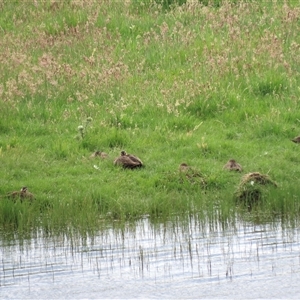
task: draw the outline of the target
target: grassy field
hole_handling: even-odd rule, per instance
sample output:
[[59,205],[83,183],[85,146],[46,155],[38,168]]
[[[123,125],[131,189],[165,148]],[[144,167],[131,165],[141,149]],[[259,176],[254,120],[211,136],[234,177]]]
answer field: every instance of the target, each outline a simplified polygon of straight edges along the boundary
[[[136,1],[94,1],[90,0],[58,1],[10,1],[0,0],[0,194],[4,195],[25,185],[35,196],[33,203],[15,203],[2,197],[0,204],[0,225],[21,229],[41,225],[47,227],[94,224],[99,220],[137,218],[143,215],[153,217],[210,211],[211,217],[227,218],[239,210],[232,198],[243,174],[253,172],[267,174],[278,184],[278,188],[269,188],[259,209],[259,217],[286,216],[298,217],[300,210],[300,164],[299,146],[290,140],[300,134],[300,5],[297,1],[180,1],[181,5],[172,5],[171,1]],[[124,170],[112,164],[122,149],[139,156],[146,166],[138,170]],[[177,167],[184,161],[203,174],[205,185],[182,180]],[[242,174],[223,170],[223,165],[233,157],[244,167]],[[88,157],[98,149],[110,155],[106,160]]]

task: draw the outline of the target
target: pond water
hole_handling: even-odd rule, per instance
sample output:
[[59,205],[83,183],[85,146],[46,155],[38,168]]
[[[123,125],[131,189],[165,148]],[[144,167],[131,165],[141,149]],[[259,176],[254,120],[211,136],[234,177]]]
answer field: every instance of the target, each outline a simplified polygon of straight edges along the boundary
[[150,298],[223,298],[251,299],[260,298],[300,298],[300,255],[299,230],[280,222],[261,225],[243,222],[232,225],[202,223],[194,217],[184,221],[172,221],[160,223],[153,223],[146,218],[132,224],[125,224],[122,228],[112,225],[91,234],[81,234],[70,231],[49,237],[42,231],[35,232],[34,238],[21,241],[4,239],[2,232],[0,244],[0,299],[39,299]]

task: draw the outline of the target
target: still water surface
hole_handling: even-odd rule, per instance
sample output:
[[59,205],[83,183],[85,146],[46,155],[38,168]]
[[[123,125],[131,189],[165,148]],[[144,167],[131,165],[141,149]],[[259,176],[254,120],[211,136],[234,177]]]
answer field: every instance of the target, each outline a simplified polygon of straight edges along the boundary
[[273,224],[255,225],[251,223],[237,223],[224,229],[220,224],[206,225],[192,218],[185,222],[173,221],[153,224],[147,217],[133,224],[128,224],[119,229],[112,225],[91,234],[68,233],[50,237],[46,237],[42,231],[36,233],[34,238],[20,242],[9,242],[2,237],[0,243],[0,299],[72,299],[127,298],[225,298],[248,299],[267,298],[300,299],[300,255],[299,230],[280,223]]

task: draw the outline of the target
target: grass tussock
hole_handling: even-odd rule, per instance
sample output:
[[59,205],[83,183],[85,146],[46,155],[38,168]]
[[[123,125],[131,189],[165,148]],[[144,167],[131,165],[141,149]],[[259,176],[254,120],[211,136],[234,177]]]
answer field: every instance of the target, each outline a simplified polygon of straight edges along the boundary
[[268,191],[269,186],[277,187],[277,183],[271,179],[268,175],[257,172],[253,172],[247,174],[243,176],[241,181],[235,193],[236,199],[240,201],[245,203],[250,208],[257,202],[262,200],[263,197]]
[[[299,191],[296,182],[300,175],[298,145],[290,141],[300,133],[299,116],[299,49],[300,45],[299,26],[300,10],[294,1],[137,1],[1,1],[0,6],[0,113],[0,194],[5,195],[26,185],[36,198],[32,203],[14,203],[5,198],[0,198],[0,225],[21,228],[42,224],[46,227],[100,222],[104,219],[133,219],[143,215],[154,217],[185,213],[198,213],[203,210],[215,212],[216,206],[221,210],[220,216],[228,216],[236,209],[231,197],[243,175],[254,171],[271,176],[278,184],[277,193],[267,193],[259,208],[267,214],[280,214],[298,216]],[[122,149],[143,159],[145,168],[138,170],[124,170],[112,164]],[[222,168],[229,159],[236,159],[243,167],[243,172],[228,172]],[[196,173],[183,175],[178,173],[178,165],[184,161],[195,169]],[[107,153],[109,158],[89,157],[97,150]]]

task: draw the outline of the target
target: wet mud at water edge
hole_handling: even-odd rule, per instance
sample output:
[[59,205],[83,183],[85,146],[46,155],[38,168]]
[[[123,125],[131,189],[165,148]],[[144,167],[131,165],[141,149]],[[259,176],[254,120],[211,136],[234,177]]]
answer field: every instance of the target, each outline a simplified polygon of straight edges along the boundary
[[21,241],[2,239],[5,233],[1,232],[0,251],[1,266],[0,279],[0,299],[54,299],[143,298],[202,298],[245,299],[268,298],[297,299],[300,294],[300,257],[299,230],[280,223],[259,225],[237,222],[233,228],[224,228],[219,224],[202,223],[194,217],[185,222],[175,221],[154,224],[146,218],[133,224],[128,223],[122,228],[114,228],[110,226],[93,234],[61,234],[47,238],[42,231],[36,233],[35,238]]

